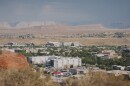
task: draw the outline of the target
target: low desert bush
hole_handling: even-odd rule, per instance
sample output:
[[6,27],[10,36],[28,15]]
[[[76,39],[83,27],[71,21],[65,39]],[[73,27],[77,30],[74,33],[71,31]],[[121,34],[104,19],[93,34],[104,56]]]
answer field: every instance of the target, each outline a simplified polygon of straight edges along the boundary
[[50,78],[51,77],[41,78],[40,77],[40,73],[34,72],[31,70],[22,70],[18,71],[12,70],[0,70],[0,86],[57,86],[57,84],[53,82]]
[[28,69],[28,70],[0,70],[0,86],[130,86],[130,81],[126,80],[125,80],[123,76],[115,76],[111,74],[107,74],[102,72],[94,72],[90,71],[89,73],[85,75],[80,79],[74,78],[70,78],[65,81],[65,82],[60,84],[56,83],[51,80],[50,76],[48,76],[44,77],[44,73],[42,78],[40,78],[41,74],[42,73],[31,71],[33,70]]
[[65,83],[66,86],[130,86],[130,81],[126,80],[125,80],[123,76],[117,76],[110,74],[110,75],[106,73],[100,72],[88,72],[90,73],[86,75],[80,79],[73,78],[75,79],[71,78],[66,80]]

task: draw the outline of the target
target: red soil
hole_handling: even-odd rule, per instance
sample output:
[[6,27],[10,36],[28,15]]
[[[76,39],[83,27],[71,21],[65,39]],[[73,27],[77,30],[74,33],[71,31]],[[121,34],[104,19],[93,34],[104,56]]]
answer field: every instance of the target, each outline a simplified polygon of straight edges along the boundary
[[25,69],[29,67],[29,65],[25,57],[26,56],[24,56],[20,54],[15,53],[7,51],[2,51],[2,54],[0,54],[0,69],[17,69],[15,70],[19,69],[17,70],[21,69]]

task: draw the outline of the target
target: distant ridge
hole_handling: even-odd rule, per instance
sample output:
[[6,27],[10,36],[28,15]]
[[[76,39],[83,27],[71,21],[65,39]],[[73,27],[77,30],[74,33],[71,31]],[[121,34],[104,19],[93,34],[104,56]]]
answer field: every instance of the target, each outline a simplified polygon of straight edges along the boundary
[[11,28],[26,28],[36,26],[42,26],[55,25],[56,23],[52,21],[45,21],[39,22],[33,21],[35,22],[22,22],[10,23],[4,22],[0,22],[0,28],[8,28],[6,29]]
[[4,22],[0,22],[0,29],[11,29],[9,28],[13,29],[17,29],[26,28],[26,29],[29,28],[40,27],[41,28],[53,26],[57,27],[58,26],[62,26],[64,29],[64,27],[68,27],[71,28],[69,27],[73,28],[88,29],[107,29],[105,28],[110,29],[129,29],[130,26],[126,24],[120,23],[113,23],[109,25],[95,24],[85,24],[81,25],[83,24],[79,25],[71,25],[73,26],[69,25],[60,24],[54,21],[32,21],[30,22],[16,22],[12,23]]
[[15,28],[24,28],[36,26],[44,26],[51,25],[55,25],[56,23],[52,21],[44,21],[42,22],[21,22],[16,25]]
[[10,28],[12,27],[8,24],[10,23],[5,22],[0,22],[0,28]]
[[94,33],[110,32],[129,32],[130,30],[130,29],[113,29],[107,28],[100,24],[83,25],[71,26],[59,24],[53,23],[48,23],[43,25],[39,25],[40,24],[35,22],[31,23],[28,27],[27,24],[23,23],[19,24],[20,25],[16,27],[9,29],[11,28],[0,28],[0,34],[7,34],[7,36],[14,35],[19,36],[17,35],[32,34],[38,37],[41,36],[57,36],[55,35],[59,36],[64,35],[81,34]]

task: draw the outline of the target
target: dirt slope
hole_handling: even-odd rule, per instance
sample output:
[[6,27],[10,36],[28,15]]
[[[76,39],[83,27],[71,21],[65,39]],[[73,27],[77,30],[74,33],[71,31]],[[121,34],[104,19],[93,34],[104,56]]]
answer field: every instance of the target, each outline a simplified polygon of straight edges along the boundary
[[19,69],[17,70],[21,69],[25,69],[29,67],[29,65],[25,57],[25,56],[15,53],[7,51],[2,51],[2,54],[0,54],[0,69],[17,69],[15,70]]

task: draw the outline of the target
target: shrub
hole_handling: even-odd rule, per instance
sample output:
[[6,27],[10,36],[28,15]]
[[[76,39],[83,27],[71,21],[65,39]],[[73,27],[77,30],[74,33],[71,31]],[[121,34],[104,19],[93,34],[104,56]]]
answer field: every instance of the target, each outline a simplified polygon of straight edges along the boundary
[[33,72],[32,70],[23,70],[19,71],[11,70],[0,70],[0,86],[57,86],[57,84],[50,80],[52,79],[48,78],[49,79],[46,78],[40,78],[40,73]]
[[72,78],[66,80],[65,82],[66,86],[130,86],[130,82],[126,80],[125,81],[123,76],[119,76],[109,75],[105,73],[101,72],[95,72],[97,73],[93,72],[90,72],[82,78],[80,79],[74,79],[76,78],[72,79]]
[[59,83],[54,83],[50,78],[50,76],[44,78],[40,78],[40,73],[38,72],[33,72],[33,71],[29,69],[27,70],[22,70],[18,71],[12,70],[0,70],[0,86],[130,86],[130,82],[127,80],[125,80],[123,76],[119,76],[117,77],[113,75],[109,75],[105,73],[101,72],[93,72],[91,71],[80,79],[75,78],[71,78],[67,79],[64,83],[58,84]]

